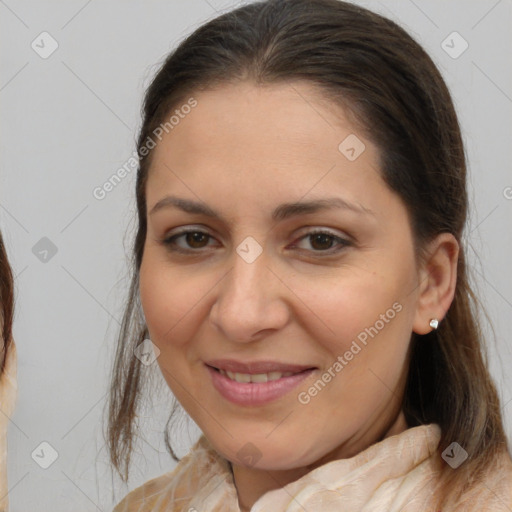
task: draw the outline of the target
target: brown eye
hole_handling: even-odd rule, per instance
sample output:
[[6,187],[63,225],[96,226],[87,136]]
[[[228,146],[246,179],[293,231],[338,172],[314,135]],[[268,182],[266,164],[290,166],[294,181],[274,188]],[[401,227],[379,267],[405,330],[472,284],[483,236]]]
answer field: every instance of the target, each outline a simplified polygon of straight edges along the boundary
[[312,247],[316,250],[325,250],[331,248],[334,241],[334,236],[324,233],[320,233],[318,234],[307,235],[310,237]]
[[[332,254],[340,251],[353,244],[351,242],[327,231],[321,230],[316,230],[308,233],[300,238],[301,242],[307,240],[311,248],[305,248],[310,252]],[[299,247],[303,249],[304,247]]]
[[209,235],[201,232],[189,232],[185,234],[185,240],[188,245],[193,248],[200,248],[204,247],[203,243],[209,239]]
[[[162,242],[169,250],[179,252],[196,252],[208,246],[208,241],[213,238],[208,233],[197,230],[188,230],[176,234],[162,241]],[[177,243],[178,239],[184,241],[185,245]]]

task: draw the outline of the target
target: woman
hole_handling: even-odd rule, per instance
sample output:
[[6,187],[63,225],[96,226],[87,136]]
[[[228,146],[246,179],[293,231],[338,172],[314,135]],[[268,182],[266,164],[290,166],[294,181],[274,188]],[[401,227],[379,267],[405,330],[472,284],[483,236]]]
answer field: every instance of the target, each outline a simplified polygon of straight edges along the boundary
[[16,399],[17,387],[16,383],[17,361],[16,347],[12,335],[12,328],[14,304],[13,291],[13,278],[1,233],[0,234],[0,302],[1,306],[0,323],[2,337],[0,359],[0,405],[1,409],[0,420],[0,511],[8,511],[7,450],[7,434],[9,418],[13,412]]
[[126,481],[141,388],[151,368],[151,348],[169,388],[204,434],[175,470],[138,487],[116,506],[115,511],[364,511],[510,510],[512,506],[512,465],[497,393],[482,356],[483,342],[474,312],[462,238],[467,213],[466,168],[460,131],[450,94],[435,65],[420,46],[396,24],[363,8],[335,0],[271,0],[248,5],[214,19],[195,31],[166,60],[147,91],[138,148],[140,162],[136,190],[139,223],[134,246],[134,274],[115,362],[111,391],[108,434],[112,463]]

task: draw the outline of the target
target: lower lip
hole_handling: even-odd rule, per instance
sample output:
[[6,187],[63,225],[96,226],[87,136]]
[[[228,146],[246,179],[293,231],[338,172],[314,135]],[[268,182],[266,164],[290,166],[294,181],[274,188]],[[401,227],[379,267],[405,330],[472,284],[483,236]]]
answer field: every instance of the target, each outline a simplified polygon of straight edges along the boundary
[[280,398],[288,393],[313,373],[315,369],[310,369],[287,377],[283,377],[273,381],[258,383],[241,383],[230,379],[208,365],[207,368],[210,373],[214,387],[224,398],[237,405],[252,406],[264,405]]

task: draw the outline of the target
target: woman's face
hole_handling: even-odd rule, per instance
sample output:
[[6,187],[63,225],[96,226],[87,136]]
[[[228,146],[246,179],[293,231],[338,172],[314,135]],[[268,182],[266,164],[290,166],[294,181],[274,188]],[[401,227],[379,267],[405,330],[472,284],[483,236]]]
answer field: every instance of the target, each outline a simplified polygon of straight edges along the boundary
[[328,102],[306,82],[260,87],[247,82],[193,95],[197,103],[155,147],[147,184],[147,234],[140,274],[140,295],[151,339],[161,352],[157,360],[166,381],[179,401],[218,451],[234,463],[266,469],[286,469],[313,466],[321,460],[351,456],[383,436],[398,417],[407,367],[408,349],[417,306],[419,278],[414,256],[412,235],[405,206],[380,178],[377,149],[338,108]]

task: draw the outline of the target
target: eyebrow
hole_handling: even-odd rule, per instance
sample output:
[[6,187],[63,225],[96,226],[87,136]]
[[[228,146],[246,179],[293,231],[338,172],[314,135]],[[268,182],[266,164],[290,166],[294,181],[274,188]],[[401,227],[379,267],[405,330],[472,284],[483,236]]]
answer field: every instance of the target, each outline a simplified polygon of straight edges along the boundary
[[[284,203],[276,207],[273,211],[271,217],[273,221],[282,221],[291,217],[298,216],[304,214],[311,214],[319,211],[338,208],[350,210],[361,214],[375,216],[375,212],[367,208],[362,205],[351,203],[339,197],[330,197],[315,200]],[[157,202],[150,211],[149,216],[165,208],[173,207],[192,214],[198,214],[222,220],[222,216],[206,204],[188,199],[181,198],[174,196],[166,196]]]

